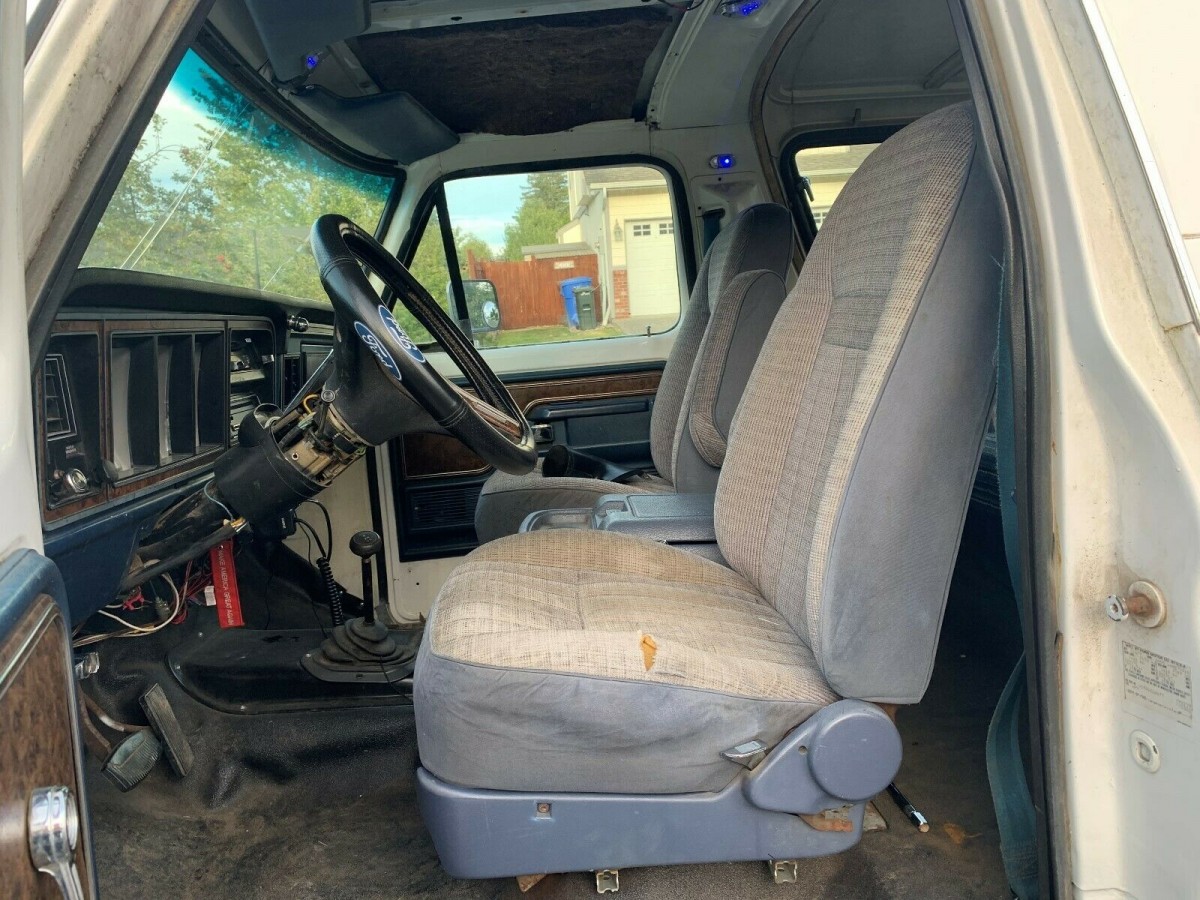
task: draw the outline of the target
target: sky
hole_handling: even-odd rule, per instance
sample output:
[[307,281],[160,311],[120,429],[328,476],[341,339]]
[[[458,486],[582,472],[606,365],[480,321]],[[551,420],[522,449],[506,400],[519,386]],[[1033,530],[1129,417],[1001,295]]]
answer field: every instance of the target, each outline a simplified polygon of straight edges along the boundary
[[[164,146],[180,146],[187,147],[200,146],[204,138],[198,127],[212,123],[210,117],[196,102],[192,93],[193,89],[204,89],[201,72],[213,72],[195,53],[189,50],[183,58],[156,109],[163,123],[162,142]],[[173,174],[185,172],[186,168],[177,151],[163,153],[156,159],[152,177],[161,184],[169,184]]]
[[466,232],[470,232],[482,238],[498,253],[502,250],[504,243],[504,228],[514,217],[520,202],[521,192],[528,178],[523,174],[512,174],[477,177],[448,182],[446,186],[447,204],[452,224]]

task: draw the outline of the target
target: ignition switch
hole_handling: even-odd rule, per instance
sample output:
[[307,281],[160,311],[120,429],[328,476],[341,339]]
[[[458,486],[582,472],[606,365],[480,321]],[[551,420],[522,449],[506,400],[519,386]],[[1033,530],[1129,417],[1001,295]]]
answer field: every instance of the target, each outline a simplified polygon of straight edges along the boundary
[[52,495],[58,499],[86,494],[92,488],[85,473],[77,468],[70,468],[65,471],[56,469],[50,476],[50,487]]

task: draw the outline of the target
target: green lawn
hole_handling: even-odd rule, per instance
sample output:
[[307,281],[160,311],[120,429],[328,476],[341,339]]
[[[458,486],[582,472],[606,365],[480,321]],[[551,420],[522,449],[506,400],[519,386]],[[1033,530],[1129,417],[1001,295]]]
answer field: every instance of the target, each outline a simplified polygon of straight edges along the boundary
[[624,332],[616,326],[609,325],[587,330],[573,330],[565,326],[543,326],[486,333],[475,335],[480,348],[489,348],[573,341],[623,336]]

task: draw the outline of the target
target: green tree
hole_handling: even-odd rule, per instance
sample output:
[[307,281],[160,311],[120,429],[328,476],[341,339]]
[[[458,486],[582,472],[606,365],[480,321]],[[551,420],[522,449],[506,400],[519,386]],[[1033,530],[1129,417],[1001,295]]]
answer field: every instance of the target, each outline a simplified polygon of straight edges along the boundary
[[[203,117],[190,141],[167,145],[163,133],[186,132],[186,120],[168,120],[175,106],[156,114],[142,138],[85,255],[83,264],[157,272],[326,301],[308,241],[311,224],[321,214],[337,211],[370,231],[378,221],[392,179],[351,169],[328,158],[250,104],[240,93],[197,59],[190,61],[200,82],[191,95]],[[426,229],[410,268],[415,277],[448,309],[448,273],[436,213]],[[455,228],[454,237],[464,277],[469,250],[477,259],[493,259],[493,249],[478,235]],[[397,318],[416,340],[427,343],[432,338],[406,310],[396,309]],[[548,198],[553,192],[548,185],[526,189],[532,198],[544,187]],[[558,176],[564,208],[565,180]]]
[[[410,272],[453,317],[453,307],[449,291],[450,276],[440,230],[440,222],[436,211],[431,214],[409,267]],[[453,232],[461,276],[467,278],[468,250],[478,260],[491,260],[495,256],[489,244],[476,234],[454,227]],[[432,342],[432,338],[425,329],[408,316],[398,313],[402,323],[411,336],[420,343]]]
[[195,100],[205,108],[212,123],[202,128],[203,142],[184,152],[185,171],[174,176],[185,196],[186,211],[178,223],[178,235],[194,248],[190,260],[197,276],[314,299],[325,299],[307,240],[312,222],[321,214],[337,211],[370,230],[378,220],[389,182],[383,177],[351,170],[333,161],[252,106],[216,73],[204,72],[204,90],[194,90]]
[[164,119],[156,113],[134,153],[85,254],[83,265],[122,267],[133,257],[148,238],[170,204],[171,191],[155,181],[153,176],[155,165],[167,154],[178,154],[179,146],[166,146],[163,142]]
[[513,220],[505,227],[503,259],[518,260],[522,258],[521,247],[556,243],[558,229],[567,224],[571,219],[566,173],[530,173],[521,194],[521,201]]
[[[338,211],[369,230],[377,223],[391,179],[350,169],[325,156],[258,110],[210,68],[200,66],[200,86],[192,90],[193,99],[206,116],[186,146],[162,148],[163,119],[159,115],[141,141],[84,259],[84,264],[154,271],[319,300],[326,300],[307,241],[311,224],[321,214]],[[154,168],[166,151],[177,152],[180,163],[168,180],[155,181]]]
[[454,231],[457,255],[464,278],[470,276],[467,267],[469,254],[479,261],[489,261],[494,259],[494,253],[491,246],[481,237],[471,232],[464,232],[455,226]]

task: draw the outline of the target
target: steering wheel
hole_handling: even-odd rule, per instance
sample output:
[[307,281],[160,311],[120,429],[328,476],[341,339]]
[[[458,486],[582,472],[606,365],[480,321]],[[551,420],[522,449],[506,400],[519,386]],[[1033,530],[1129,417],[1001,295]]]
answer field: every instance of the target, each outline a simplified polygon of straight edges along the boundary
[[[320,217],[312,228],[311,243],[322,283],[334,306],[336,319],[335,376],[326,386],[337,393],[332,406],[358,436],[373,445],[395,436],[397,426],[394,403],[397,392],[409,394],[440,425],[494,467],[515,475],[532,471],[538,459],[531,427],[508,391],[461,330],[412,274],[369,234],[342,215],[330,214]],[[468,380],[475,393],[465,391],[439,373],[395,319],[366,276],[363,266],[373,271],[436,340]]]

